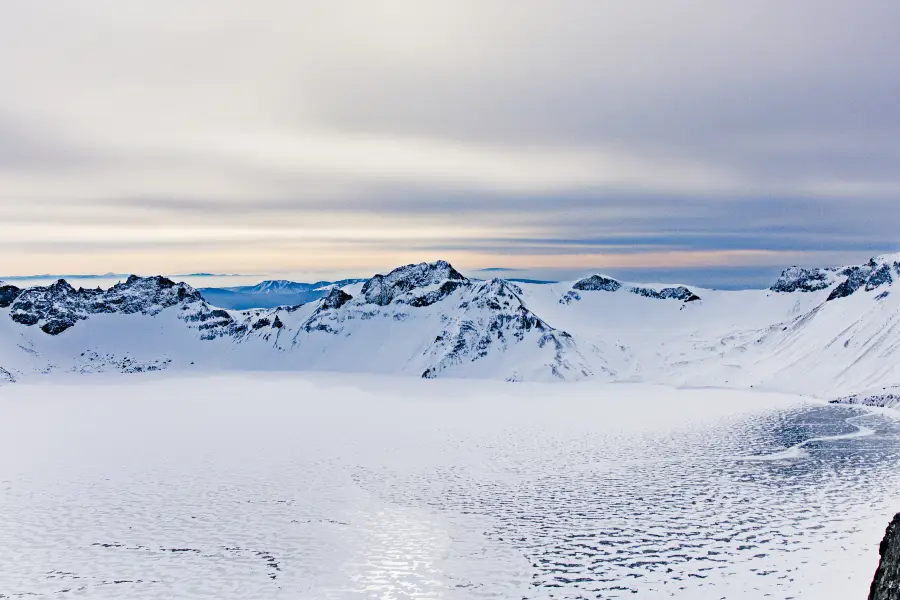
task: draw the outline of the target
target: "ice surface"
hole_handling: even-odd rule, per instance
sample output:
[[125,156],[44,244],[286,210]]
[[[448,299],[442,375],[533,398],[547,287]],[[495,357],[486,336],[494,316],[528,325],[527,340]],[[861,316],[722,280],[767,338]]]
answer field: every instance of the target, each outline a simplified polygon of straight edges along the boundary
[[[67,598],[632,598],[864,598],[877,562],[877,544],[900,490],[897,418],[852,407],[826,405],[788,395],[589,382],[566,386],[360,376],[270,374],[184,377],[143,374],[36,379],[0,388],[0,597]],[[801,446],[804,453],[774,461],[743,461]]]

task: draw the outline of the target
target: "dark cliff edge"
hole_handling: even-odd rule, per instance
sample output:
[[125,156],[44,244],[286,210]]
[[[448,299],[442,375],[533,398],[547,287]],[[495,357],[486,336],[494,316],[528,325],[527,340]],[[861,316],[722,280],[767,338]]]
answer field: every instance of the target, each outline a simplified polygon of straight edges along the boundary
[[880,551],[881,560],[870,590],[869,600],[900,600],[900,513],[898,513],[888,527],[883,540],[880,545]]

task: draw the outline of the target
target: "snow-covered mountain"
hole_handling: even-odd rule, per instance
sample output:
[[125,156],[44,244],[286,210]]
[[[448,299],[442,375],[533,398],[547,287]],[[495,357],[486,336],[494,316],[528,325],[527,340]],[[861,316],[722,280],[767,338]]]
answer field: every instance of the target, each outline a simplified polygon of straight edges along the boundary
[[[900,295],[892,289],[900,273],[900,254],[876,257],[862,265],[821,269],[789,268],[766,290],[720,291],[684,285],[628,283],[598,273],[574,282],[536,283],[469,279],[444,261],[403,266],[365,281],[346,281],[322,290],[320,298],[296,305],[247,310],[221,309],[202,292],[162,277],[134,277],[109,289],[75,289],[63,281],[23,290],[0,284],[0,380],[13,381],[39,373],[68,372],[228,369],[273,370],[318,370],[404,374],[419,377],[470,377],[521,380],[571,380],[644,381],[695,386],[753,387],[806,393],[828,398],[846,396],[860,402],[900,383]],[[259,291],[289,289],[293,282],[263,282]]]
[[358,279],[346,279],[338,281],[320,281],[312,283],[297,282],[286,280],[267,280],[252,286],[241,286],[218,288],[211,287],[199,288],[200,292],[207,301],[219,307],[229,309],[270,308],[300,304],[312,301],[322,297],[334,286],[341,287],[362,281]]

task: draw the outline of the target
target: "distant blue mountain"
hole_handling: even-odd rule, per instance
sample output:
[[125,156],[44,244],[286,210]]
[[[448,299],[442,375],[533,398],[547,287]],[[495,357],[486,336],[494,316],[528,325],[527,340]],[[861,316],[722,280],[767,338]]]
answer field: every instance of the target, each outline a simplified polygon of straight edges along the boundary
[[333,286],[341,287],[363,281],[363,279],[345,279],[336,281],[320,281],[312,283],[296,282],[285,280],[267,280],[252,286],[243,286],[216,288],[199,288],[198,290],[209,303],[220,308],[239,310],[254,308],[272,308],[280,306],[293,306],[306,303],[326,296]]
[[508,281],[530,284],[549,284],[558,283],[558,281],[554,280],[531,279],[525,278],[507,278]]

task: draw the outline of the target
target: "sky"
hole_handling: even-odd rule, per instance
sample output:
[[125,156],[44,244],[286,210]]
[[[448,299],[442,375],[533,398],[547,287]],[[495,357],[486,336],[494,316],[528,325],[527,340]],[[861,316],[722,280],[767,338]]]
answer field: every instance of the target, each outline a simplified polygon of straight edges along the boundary
[[621,1],[603,0],[410,1],[196,0],[79,0],[46,7],[34,1],[0,0],[0,277],[44,273],[234,273],[266,275],[366,275],[411,262],[445,258],[464,271],[498,266],[544,277],[598,271],[664,279],[705,278],[729,286],[751,285],[790,264],[827,265],[861,262],[871,255],[900,250],[900,4],[894,0]]

